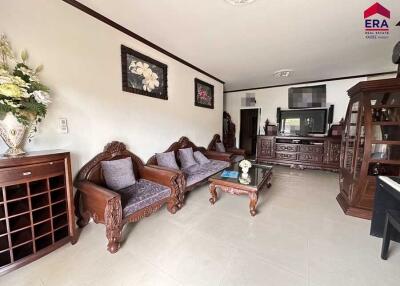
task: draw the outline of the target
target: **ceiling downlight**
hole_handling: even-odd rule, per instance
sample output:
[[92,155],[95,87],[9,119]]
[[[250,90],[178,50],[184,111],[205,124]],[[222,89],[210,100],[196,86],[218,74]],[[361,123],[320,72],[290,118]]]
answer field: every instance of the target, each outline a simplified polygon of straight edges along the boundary
[[237,6],[239,6],[249,4],[255,1],[256,0],[224,0],[227,2],[232,5]]

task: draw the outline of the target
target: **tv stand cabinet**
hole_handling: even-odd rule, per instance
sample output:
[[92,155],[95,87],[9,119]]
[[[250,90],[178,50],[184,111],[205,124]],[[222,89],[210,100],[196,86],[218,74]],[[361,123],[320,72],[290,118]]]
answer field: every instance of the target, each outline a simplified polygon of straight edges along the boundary
[[257,151],[256,160],[263,163],[283,165],[301,169],[309,168],[310,169],[317,169],[333,171],[337,172],[339,170],[340,160],[341,137],[315,137],[269,136],[261,136],[263,135],[257,137]]

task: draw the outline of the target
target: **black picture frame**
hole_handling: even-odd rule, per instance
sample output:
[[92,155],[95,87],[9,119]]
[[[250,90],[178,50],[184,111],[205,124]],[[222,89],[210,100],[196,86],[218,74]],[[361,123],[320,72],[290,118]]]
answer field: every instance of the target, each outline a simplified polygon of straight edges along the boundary
[[[168,74],[168,66],[143,54],[125,46],[121,44],[121,56],[122,78],[122,90],[128,92],[165,100],[168,100],[168,82],[167,78]],[[150,91],[143,89],[145,87],[139,88],[137,83],[142,80],[140,76],[134,73],[129,70],[130,62],[129,58],[134,59],[138,59],[145,63],[147,63],[151,69],[155,70],[159,80],[159,86]]]
[[[208,108],[210,109],[214,109],[214,86],[197,78],[194,79],[195,91],[194,96],[195,100],[194,105],[200,107]],[[208,103],[207,104],[206,100],[201,100],[199,97],[199,93],[202,87],[207,92],[209,97],[210,97],[210,102]]]

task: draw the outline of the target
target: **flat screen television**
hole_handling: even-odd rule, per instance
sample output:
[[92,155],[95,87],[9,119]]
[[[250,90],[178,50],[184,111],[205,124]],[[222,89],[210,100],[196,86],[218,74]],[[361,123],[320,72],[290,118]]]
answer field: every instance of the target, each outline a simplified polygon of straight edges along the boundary
[[303,108],[326,107],[326,85],[318,85],[316,86],[309,86],[303,87],[289,88],[289,94],[288,98],[289,108],[293,109],[296,108]]
[[280,114],[278,115],[279,121],[279,132],[281,135],[292,136],[299,136],[326,135],[327,131],[327,124],[328,108],[311,108],[309,109],[279,110]]

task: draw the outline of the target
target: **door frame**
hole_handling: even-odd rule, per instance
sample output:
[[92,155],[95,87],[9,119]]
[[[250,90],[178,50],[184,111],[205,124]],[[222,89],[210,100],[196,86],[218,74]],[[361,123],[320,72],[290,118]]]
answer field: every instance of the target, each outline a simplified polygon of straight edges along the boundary
[[250,107],[240,107],[239,112],[239,126],[237,142],[237,146],[240,146],[241,132],[241,111],[244,110],[252,109],[256,109],[258,110],[257,121],[257,135],[260,135],[261,129],[260,125],[261,121],[262,108],[261,107],[251,106],[253,107],[248,106]]

